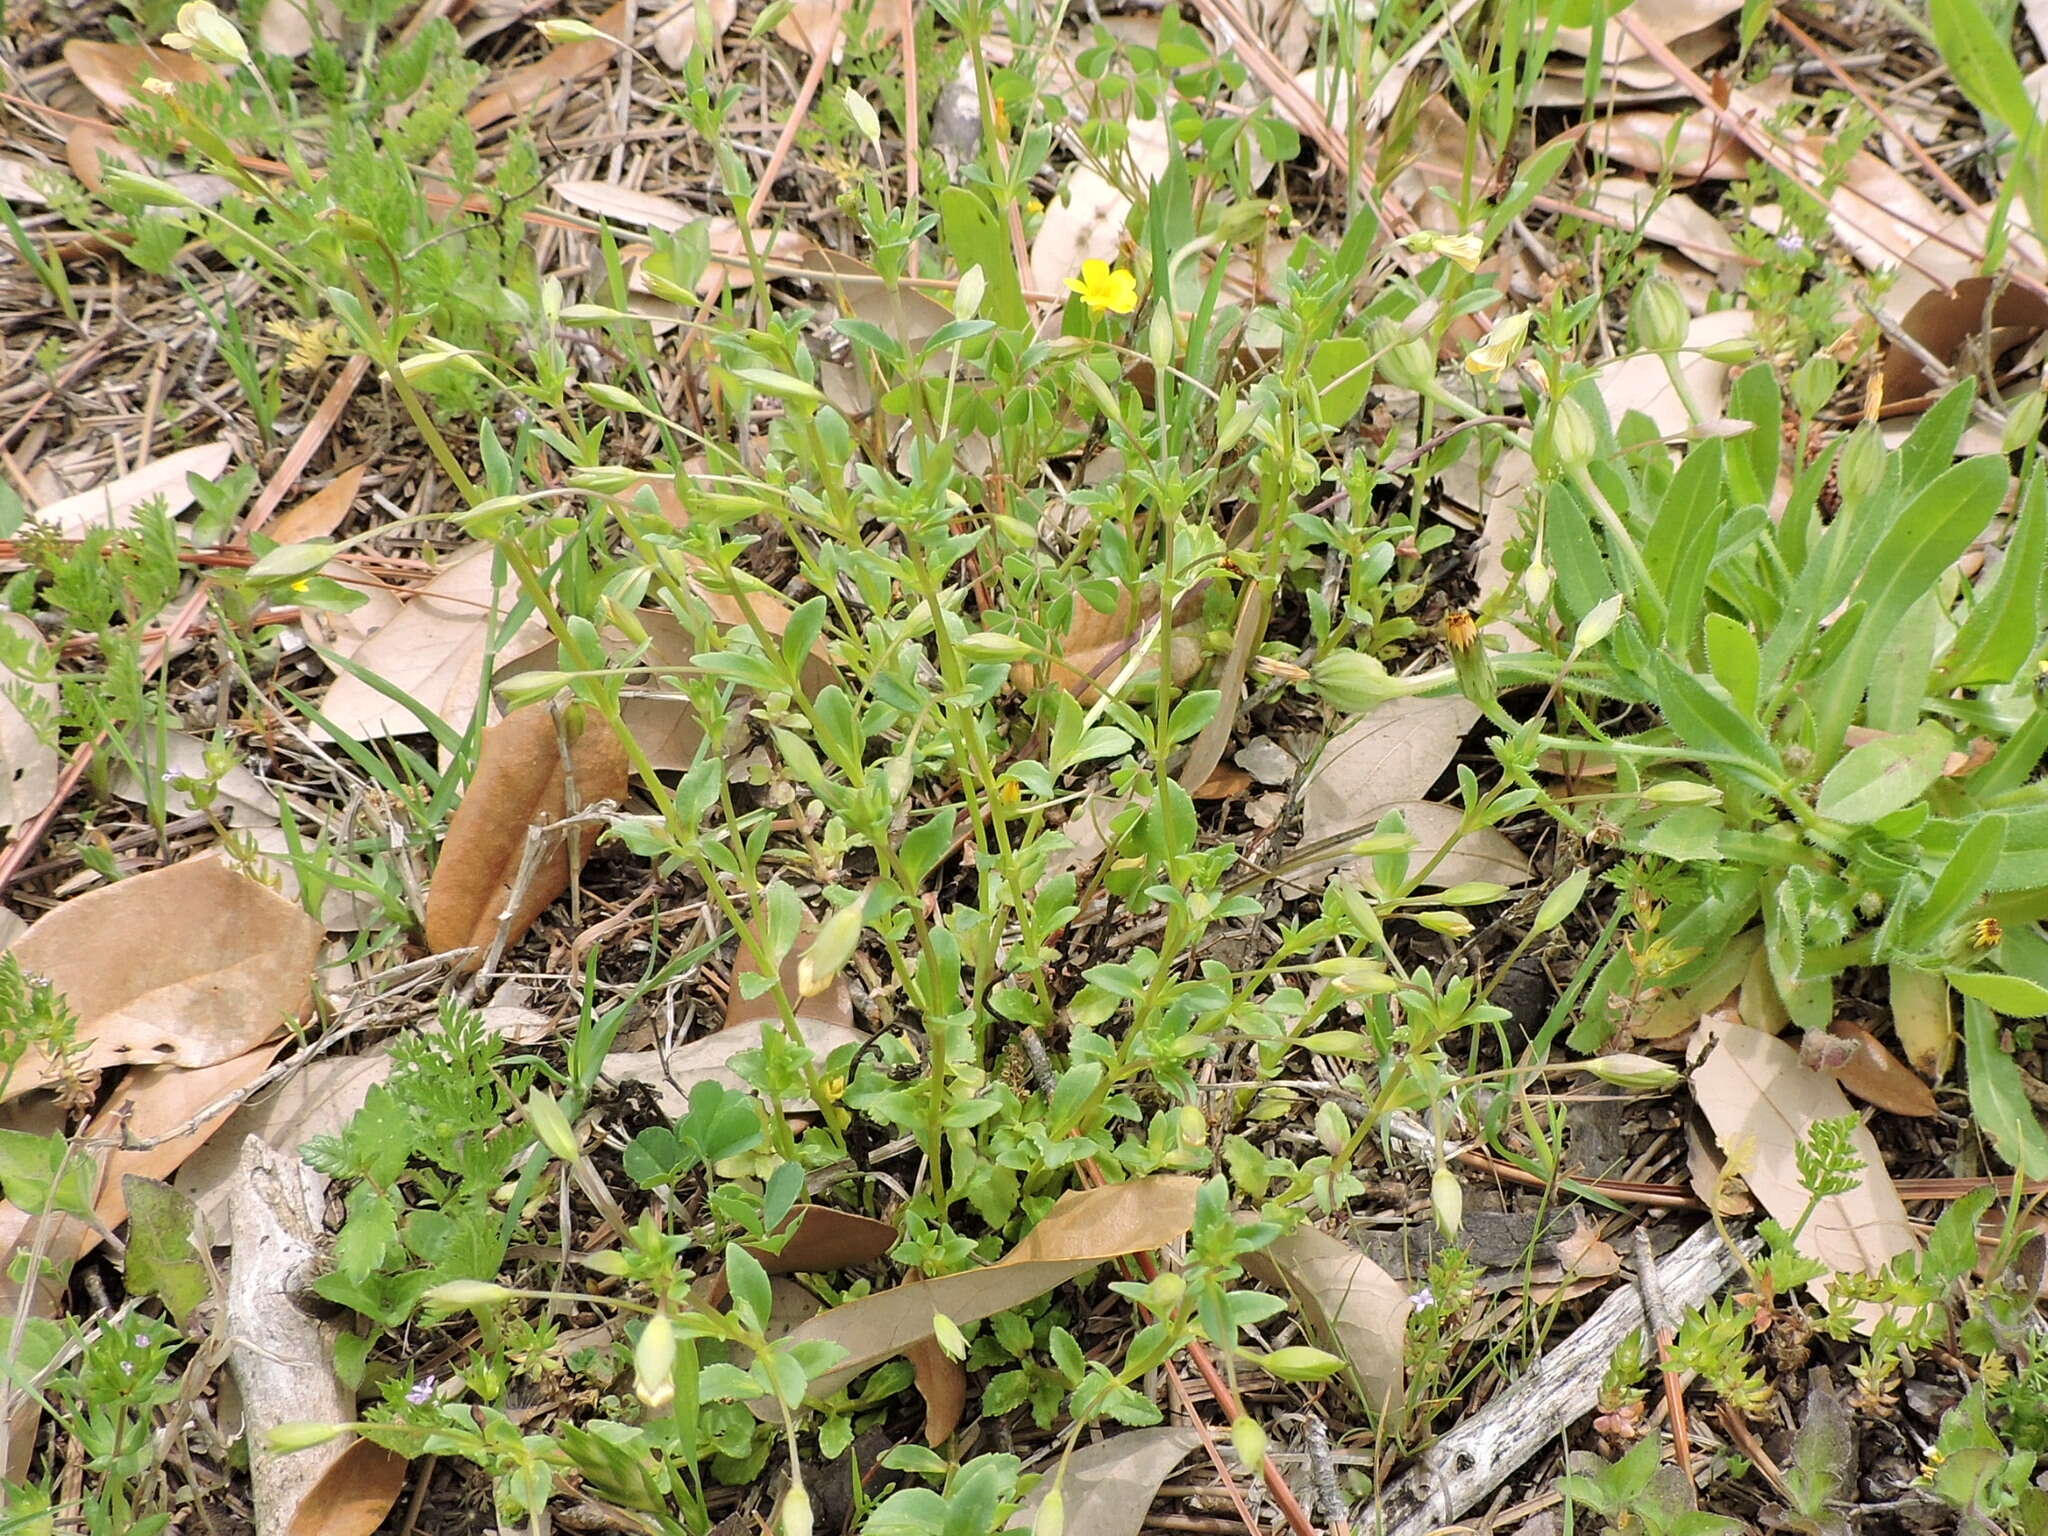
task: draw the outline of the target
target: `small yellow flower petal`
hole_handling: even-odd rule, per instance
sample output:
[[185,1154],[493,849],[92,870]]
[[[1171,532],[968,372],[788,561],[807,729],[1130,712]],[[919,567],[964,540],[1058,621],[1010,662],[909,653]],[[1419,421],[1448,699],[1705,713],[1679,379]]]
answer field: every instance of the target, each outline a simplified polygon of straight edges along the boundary
[[1067,289],[1080,296],[1092,312],[1100,313],[1106,310],[1121,314],[1131,313],[1136,307],[1137,294],[1135,276],[1128,271],[1111,268],[1105,260],[1091,258],[1084,262],[1079,278],[1066,278]]
[[1513,362],[1524,344],[1529,323],[1528,312],[1522,312],[1511,316],[1495,325],[1482,342],[1468,353],[1464,361],[1465,370],[1474,376],[1491,378],[1498,375]]

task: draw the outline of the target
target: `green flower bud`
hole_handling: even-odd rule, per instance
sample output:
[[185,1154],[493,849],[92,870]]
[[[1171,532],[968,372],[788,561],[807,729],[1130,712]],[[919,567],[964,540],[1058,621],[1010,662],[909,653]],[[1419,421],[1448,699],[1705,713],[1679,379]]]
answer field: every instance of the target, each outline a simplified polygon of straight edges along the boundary
[[1347,713],[1364,714],[1390,699],[1421,694],[1444,681],[1439,673],[1409,678],[1394,678],[1377,658],[1357,650],[1336,651],[1314,662],[1304,688],[1324,702]]
[[1614,1053],[1579,1063],[1580,1069],[1610,1085],[1631,1089],[1661,1091],[1675,1086],[1682,1078],[1676,1068],[1650,1057],[1632,1053]]
[[1683,297],[1676,285],[1667,278],[1652,277],[1639,284],[1631,310],[1631,324],[1638,344],[1651,351],[1661,353],[1675,351],[1685,345],[1690,329],[1690,315]]
[[1809,420],[1819,415],[1832,398],[1840,382],[1841,365],[1832,358],[1821,353],[1809,358],[1793,373],[1789,382],[1791,398],[1801,416]]
[[960,637],[955,646],[963,657],[972,662],[1011,662],[1035,654],[1034,647],[1018,636],[994,631],[982,631]]
[[673,1323],[666,1311],[660,1311],[647,1321],[634,1348],[634,1392],[640,1402],[651,1410],[661,1411],[674,1401],[674,1371],[677,1349]]
[[311,1422],[293,1422],[278,1425],[271,1429],[266,1436],[270,1449],[275,1452],[286,1453],[302,1450],[328,1442],[344,1432],[344,1425]]
[[423,1295],[422,1300],[431,1307],[442,1310],[460,1310],[499,1305],[515,1296],[514,1292],[506,1287],[489,1282],[474,1280],[455,1280],[433,1287]]
[[1267,1437],[1259,1424],[1247,1416],[1240,1416],[1231,1423],[1231,1439],[1233,1448],[1242,1467],[1255,1471],[1263,1468],[1267,1450]]
[[1456,1238],[1462,1226],[1462,1188],[1455,1174],[1447,1166],[1439,1166],[1433,1173],[1431,1185],[1431,1205],[1434,1218],[1441,1233],[1447,1238]]
[[1062,1490],[1055,1485],[1041,1503],[1032,1524],[1032,1536],[1063,1536],[1066,1530],[1064,1498]]
[[1344,1369],[1344,1361],[1338,1356],[1307,1346],[1290,1346],[1255,1357],[1257,1364],[1270,1375],[1281,1380],[1301,1382],[1326,1380]]
[[1598,451],[1598,436],[1590,415],[1578,401],[1566,393],[1553,401],[1548,412],[1546,437],[1552,464],[1544,466],[1565,469],[1577,468],[1591,461]]
[[1835,463],[1838,487],[1845,502],[1852,505],[1859,504],[1875,493],[1884,480],[1889,453],[1875,424],[1865,423],[1857,428],[1840,447]]
[[1378,354],[1377,371],[1379,376],[1396,387],[1421,392],[1433,387],[1436,380],[1435,357],[1428,343],[1420,338],[1406,335],[1392,321],[1381,321],[1374,327],[1371,340]]
[[554,1156],[568,1163],[576,1162],[582,1155],[579,1139],[559,1104],[553,1096],[538,1087],[531,1091],[525,1107],[527,1122],[541,1141]]
[[1722,792],[1714,786],[1693,781],[1673,779],[1656,783],[1643,791],[1642,797],[1647,803],[1663,806],[1691,806],[1720,804]]
[[1758,349],[1753,338],[1746,336],[1734,336],[1707,343],[1698,349],[1702,357],[1725,366],[1738,366],[1756,357]]

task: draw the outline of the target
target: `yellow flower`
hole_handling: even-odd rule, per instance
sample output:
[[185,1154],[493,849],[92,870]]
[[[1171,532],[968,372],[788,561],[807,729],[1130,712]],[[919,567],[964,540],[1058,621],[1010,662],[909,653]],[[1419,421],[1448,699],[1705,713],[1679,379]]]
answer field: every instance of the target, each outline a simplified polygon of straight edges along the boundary
[[1120,314],[1129,314],[1135,309],[1137,300],[1135,276],[1129,271],[1111,268],[1108,263],[1099,259],[1085,260],[1080,278],[1067,278],[1066,285],[1069,290],[1079,295],[1090,310],[1098,314],[1106,310]]
[[1498,375],[1513,362],[1524,344],[1529,323],[1529,314],[1525,311],[1513,315],[1495,325],[1482,342],[1468,353],[1464,361],[1466,371],[1476,376],[1490,378]]
[[165,35],[161,41],[173,49],[189,51],[207,63],[245,65],[251,62],[250,52],[239,30],[208,0],[193,0],[180,6],[177,16],[177,30]]
[[1484,254],[1484,247],[1477,233],[1447,234],[1429,230],[1417,230],[1403,237],[1401,243],[1416,254],[1435,254],[1443,256],[1468,273],[1475,273]]

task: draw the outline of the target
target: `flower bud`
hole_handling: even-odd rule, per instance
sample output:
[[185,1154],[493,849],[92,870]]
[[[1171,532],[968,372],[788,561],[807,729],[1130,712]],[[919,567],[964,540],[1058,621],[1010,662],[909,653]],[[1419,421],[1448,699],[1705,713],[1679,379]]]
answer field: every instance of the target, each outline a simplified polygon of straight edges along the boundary
[[1755,340],[1748,336],[1733,336],[1706,343],[1698,349],[1700,355],[1713,362],[1726,366],[1738,366],[1755,358],[1758,350]]
[[1336,709],[1361,715],[1390,699],[1420,694],[1440,682],[1441,678],[1394,678],[1378,659],[1365,652],[1344,649],[1318,659],[1310,669],[1306,689]]
[[1566,394],[1553,401],[1548,412],[1548,443],[1557,468],[1571,469],[1583,466],[1594,458],[1598,450],[1598,436],[1590,415],[1577,400]]
[[1381,321],[1374,327],[1371,340],[1377,352],[1377,372],[1380,377],[1397,388],[1421,392],[1433,387],[1436,378],[1435,357],[1429,344],[1419,337],[1407,336],[1392,321]]
[[1452,666],[1461,691],[1469,701],[1484,710],[1492,707],[1498,695],[1488,653],[1470,614],[1463,610],[1455,610],[1445,619],[1445,640],[1451,654]]
[[1431,1202],[1432,1212],[1439,1230],[1447,1239],[1456,1237],[1462,1228],[1462,1188],[1455,1174],[1446,1166],[1439,1166],[1432,1175],[1431,1188]]
[[1816,354],[1805,361],[1792,375],[1789,382],[1789,391],[1793,402],[1802,417],[1809,420],[1819,415],[1832,398],[1840,382],[1841,364],[1824,354]]
[[1333,1157],[1339,1156],[1349,1141],[1352,1128],[1343,1108],[1333,1101],[1326,1100],[1318,1107],[1314,1119],[1315,1134],[1324,1151]]
[[265,1437],[272,1452],[286,1453],[307,1449],[330,1441],[343,1432],[345,1426],[318,1422],[292,1422],[276,1425]]
[[444,1310],[472,1309],[498,1305],[513,1298],[515,1293],[506,1287],[485,1281],[462,1279],[442,1283],[424,1293],[421,1300],[431,1307]]
[[537,1086],[531,1092],[525,1107],[527,1122],[550,1153],[564,1162],[575,1163],[582,1155],[580,1143],[573,1128],[555,1098]]
[[1066,1528],[1064,1499],[1062,1490],[1055,1485],[1041,1503],[1033,1521],[1032,1536],[1064,1536]]
[[634,1392],[640,1402],[651,1410],[660,1411],[668,1407],[674,1400],[674,1370],[677,1350],[673,1324],[666,1311],[658,1311],[643,1328],[634,1350]]
[[1639,285],[1632,305],[1630,318],[1637,344],[1651,351],[1661,353],[1675,351],[1685,345],[1690,329],[1690,316],[1682,294],[1673,282],[1660,276],[1647,279]]
[[1015,661],[1034,654],[1034,647],[1017,635],[985,630],[964,636],[956,642],[956,650],[970,662],[1002,662]]
[[812,1536],[814,1525],[813,1508],[806,1489],[799,1481],[790,1486],[784,1497],[780,1522],[778,1526],[778,1536]]
[[1261,1426],[1248,1416],[1241,1416],[1233,1420],[1231,1427],[1232,1446],[1242,1467],[1255,1471],[1263,1468],[1267,1451],[1267,1438]]
[[1865,423],[1852,432],[1840,448],[1835,463],[1837,485],[1846,504],[1858,505],[1876,492],[1885,477],[1888,453],[1878,430],[1873,424]]
[[213,64],[247,65],[251,62],[250,52],[238,28],[208,0],[194,0],[180,6],[177,15],[177,30],[164,36],[162,42],[175,50],[189,51],[202,61]]
[[1643,791],[1642,799],[1649,804],[1664,806],[1684,806],[1715,805],[1721,802],[1722,792],[1713,785],[1680,779],[1672,779],[1653,784]]
[[1680,1080],[1680,1074],[1675,1067],[1647,1056],[1633,1053],[1613,1053],[1579,1063],[1582,1070],[1608,1084],[1629,1089],[1662,1091],[1675,1086]]

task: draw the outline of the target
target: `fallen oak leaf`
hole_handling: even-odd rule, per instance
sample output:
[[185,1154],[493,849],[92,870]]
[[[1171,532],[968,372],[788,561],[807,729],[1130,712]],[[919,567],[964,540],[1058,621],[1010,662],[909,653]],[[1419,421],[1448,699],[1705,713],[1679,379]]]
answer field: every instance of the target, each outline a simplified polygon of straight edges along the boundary
[[1896,1255],[1918,1247],[1896,1187],[1868,1128],[1859,1123],[1849,1142],[1863,1164],[1853,1189],[1814,1201],[1798,1179],[1796,1152],[1817,1122],[1854,1116],[1837,1084],[1803,1065],[1795,1046],[1744,1024],[1726,1010],[1703,1018],[1696,1036],[1690,1077],[1694,1097],[1725,1155],[1742,1151],[1741,1175],[1749,1192],[1786,1229],[1798,1228],[1797,1251],[1839,1272],[1879,1274]]
[[587,24],[611,41],[586,39],[557,44],[538,60],[507,70],[467,112],[466,117],[471,129],[482,129],[523,113],[537,113],[557,100],[567,86],[604,70],[621,54],[619,43],[626,40],[629,10],[628,0],[619,0]]
[[[600,801],[624,801],[629,769],[623,746],[603,722],[576,705],[559,715],[548,705],[537,704],[516,710],[483,732],[476,771],[451,820],[426,903],[425,936],[435,954],[468,947],[476,951],[469,969],[480,963],[502,927],[508,944],[518,941],[544,909],[561,895],[596,843],[598,829],[588,826],[536,833],[533,829],[553,826],[568,814],[568,772],[573,774],[578,809]],[[536,834],[551,845],[529,865],[527,843]]]
[[1829,1034],[1855,1043],[1857,1049],[1847,1062],[1833,1074],[1842,1087],[1863,1101],[1894,1114],[1924,1118],[1938,1116],[1939,1108],[1928,1084],[1896,1058],[1872,1032],[1855,1021],[1838,1019],[1830,1025]]
[[137,511],[160,498],[165,512],[174,518],[190,507],[197,498],[188,481],[188,474],[206,482],[219,478],[234,454],[231,443],[215,442],[176,451],[100,485],[39,507],[32,515],[36,522],[46,524],[67,537],[76,537],[95,527],[133,527]]
[[1066,1517],[1064,1529],[1089,1536],[1139,1536],[1164,1478],[1202,1443],[1200,1432],[1188,1426],[1162,1426],[1132,1430],[1074,1450],[1063,1462],[1055,1462],[1007,1526],[1010,1531],[1034,1530],[1036,1517],[1056,1485],[1060,1490]]
[[[828,1396],[863,1371],[898,1355],[934,1332],[933,1316],[942,1314],[960,1327],[993,1316],[1040,1295],[1110,1259],[1163,1246],[1185,1234],[1193,1222],[1198,1179],[1157,1174],[1129,1182],[1066,1193],[1005,1259],[978,1269],[928,1279],[875,1293],[829,1310],[792,1332],[791,1341],[821,1340],[841,1345],[847,1357],[809,1382],[811,1395]],[[753,1404],[758,1414],[774,1412],[764,1399]]]
[[80,83],[110,111],[120,115],[136,103],[144,81],[155,77],[179,85],[209,84],[218,78],[214,69],[193,55],[157,45],[116,43],[74,39],[63,46],[63,60]]
[[1248,1273],[1263,1283],[1292,1296],[1310,1333],[1346,1361],[1352,1387],[1364,1404],[1378,1413],[1401,1398],[1405,1383],[1405,1322],[1412,1303],[1408,1293],[1384,1268],[1346,1241],[1312,1227],[1304,1227],[1243,1258]]
[[0,1096],[6,1099],[79,1073],[123,1065],[210,1066],[244,1054],[306,1015],[312,1004],[312,981],[325,930],[298,906],[209,855],[115,883],[67,902],[35,923],[11,949],[25,969],[48,979],[78,1017],[77,1038],[82,1049],[71,1059],[16,1072]]

